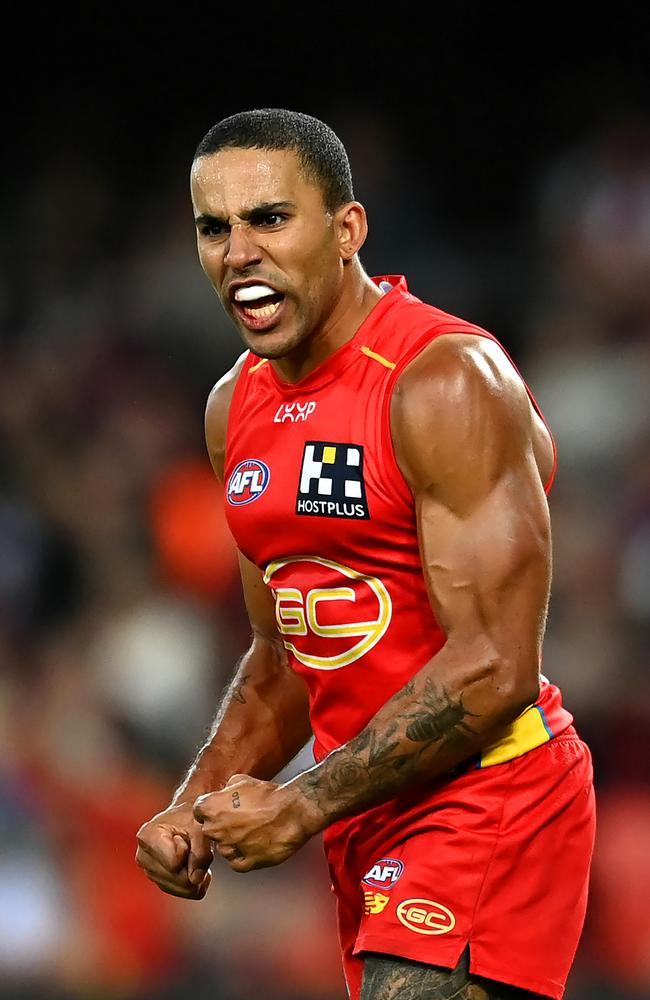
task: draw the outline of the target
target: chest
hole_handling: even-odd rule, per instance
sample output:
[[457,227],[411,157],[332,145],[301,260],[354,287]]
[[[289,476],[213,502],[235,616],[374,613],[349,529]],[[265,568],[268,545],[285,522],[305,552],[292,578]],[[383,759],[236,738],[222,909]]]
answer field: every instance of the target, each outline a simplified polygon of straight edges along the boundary
[[394,486],[399,476],[386,435],[384,403],[380,385],[371,383],[360,387],[349,380],[339,380],[322,391],[286,399],[266,386],[246,393],[229,423],[225,470],[227,518],[235,540],[246,556],[261,567],[275,559],[298,554],[334,552],[344,560],[390,531],[405,517],[404,504]]

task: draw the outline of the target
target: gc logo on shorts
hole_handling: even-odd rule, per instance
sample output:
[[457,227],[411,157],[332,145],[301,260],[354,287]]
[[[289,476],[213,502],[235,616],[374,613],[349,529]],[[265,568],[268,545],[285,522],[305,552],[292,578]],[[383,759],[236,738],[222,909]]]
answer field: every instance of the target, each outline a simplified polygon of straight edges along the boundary
[[454,914],[447,908],[441,904],[430,900],[419,898],[412,898],[401,902],[396,909],[397,917],[404,926],[417,933],[428,935],[438,935],[446,933],[452,930],[456,922]]

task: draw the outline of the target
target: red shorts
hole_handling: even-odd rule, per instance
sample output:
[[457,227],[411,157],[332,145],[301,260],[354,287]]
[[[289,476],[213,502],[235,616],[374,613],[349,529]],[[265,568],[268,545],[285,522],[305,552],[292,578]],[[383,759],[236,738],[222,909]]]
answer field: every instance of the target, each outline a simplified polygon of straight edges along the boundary
[[375,952],[453,969],[469,943],[471,973],[555,998],[561,998],[583,926],[595,827],[595,813],[590,752],[572,729],[513,761],[481,769],[473,767],[414,791],[333,825],[325,832],[325,849],[337,902],[340,944],[350,997],[356,1000],[360,996],[364,952]]

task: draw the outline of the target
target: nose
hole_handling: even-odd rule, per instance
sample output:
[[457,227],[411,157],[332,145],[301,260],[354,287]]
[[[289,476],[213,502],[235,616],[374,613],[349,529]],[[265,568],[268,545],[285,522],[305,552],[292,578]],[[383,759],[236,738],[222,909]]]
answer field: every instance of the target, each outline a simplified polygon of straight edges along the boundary
[[243,224],[235,224],[231,228],[224,260],[225,264],[236,271],[261,262],[262,256],[260,248],[250,237],[250,233]]

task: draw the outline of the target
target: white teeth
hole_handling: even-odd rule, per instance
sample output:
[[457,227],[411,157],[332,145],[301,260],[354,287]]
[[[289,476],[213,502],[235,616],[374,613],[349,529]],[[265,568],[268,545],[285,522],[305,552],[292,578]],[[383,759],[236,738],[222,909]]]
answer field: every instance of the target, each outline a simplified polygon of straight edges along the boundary
[[245,314],[257,319],[258,318],[267,318],[273,315],[279,307],[279,303],[273,303],[265,306],[254,308],[248,308],[244,310]]
[[274,294],[276,294],[275,290],[266,285],[258,284],[237,289],[234,296],[235,300],[240,301],[251,301]]

